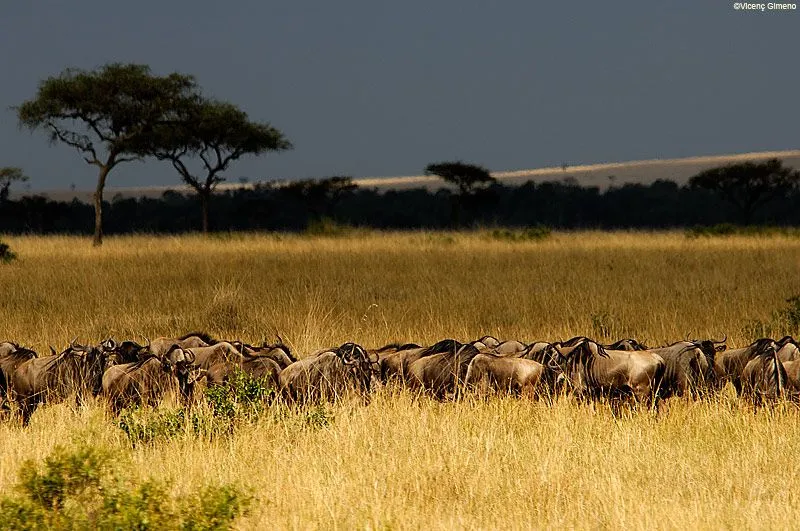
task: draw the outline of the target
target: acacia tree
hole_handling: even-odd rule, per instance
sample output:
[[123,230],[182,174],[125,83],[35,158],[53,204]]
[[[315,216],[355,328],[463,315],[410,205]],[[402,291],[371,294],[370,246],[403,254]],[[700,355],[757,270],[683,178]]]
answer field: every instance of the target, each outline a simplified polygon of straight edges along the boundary
[[17,167],[4,167],[0,169],[0,203],[4,202],[8,199],[10,186],[15,182],[24,182],[28,180],[28,178],[24,173],[22,169]]
[[[209,208],[212,195],[217,186],[226,179],[221,173],[227,170],[231,163],[245,155],[259,155],[267,152],[288,150],[293,147],[280,131],[268,124],[251,122],[246,113],[230,103],[208,100],[198,97],[183,105],[179,112],[179,120],[155,128],[152,135],[137,150],[142,154],[150,154],[161,160],[170,161],[185,183],[192,187],[197,193],[201,203],[203,232],[209,232]],[[190,169],[189,159],[199,159],[195,170]]]
[[497,182],[487,169],[481,166],[458,161],[429,164],[425,169],[425,175],[435,175],[441,178],[446,182],[457,186],[459,191],[454,211],[454,224],[459,225],[462,217],[461,211],[469,200],[483,185],[491,184]]
[[36,96],[16,108],[20,125],[31,130],[49,131],[51,143],[63,143],[79,151],[87,163],[99,168],[94,200],[95,218],[94,245],[101,246],[103,237],[102,220],[103,192],[109,172],[120,163],[141,160],[141,154],[132,152],[132,146],[139,144],[158,125],[172,120],[176,107],[195,92],[196,85],[193,77],[176,73],[161,77],[153,75],[147,65],[111,63],[92,71],[68,69],[56,76],[49,77],[40,83]]
[[800,172],[791,168],[784,167],[780,159],[771,159],[761,163],[748,162],[729,165],[703,171],[689,180],[689,187],[693,189],[704,189],[712,191],[735,206],[739,212],[741,222],[746,225],[751,223],[754,212],[773,199],[781,196],[797,188],[800,183]]

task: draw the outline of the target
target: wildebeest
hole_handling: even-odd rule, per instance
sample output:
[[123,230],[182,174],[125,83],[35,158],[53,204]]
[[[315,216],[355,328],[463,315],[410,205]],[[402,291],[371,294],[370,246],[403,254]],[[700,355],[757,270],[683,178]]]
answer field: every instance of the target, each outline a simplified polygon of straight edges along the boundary
[[716,388],[715,356],[726,349],[724,341],[702,340],[687,340],[677,342],[667,346],[649,349],[648,351],[659,355],[664,359],[666,366],[663,380],[658,392],[663,399],[672,396],[700,396],[703,392]]
[[741,374],[742,395],[751,398],[756,406],[785,397],[787,386],[787,371],[778,356],[778,346],[775,341],[769,338],[762,338],[753,343],[749,361],[746,364]]
[[317,355],[302,359],[290,365],[279,374],[280,387],[283,395],[288,401],[299,402],[314,401],[322,399],[334,399],[352,390],[366,395],[377,382],[378,370],[377,357],[368,353],[362,346],[352,343],[346,343],[338,347],[327,350]]
[[515,357],[507,357],[486,353],[479,353],[473,357],[468,366],[464,380],[465,385],[483,394],[491,390],[515,394],[521,394],[532,397],[540,391],[541,384],[549,384],[550,390],[555,382],[555,374],[542,364],[536,361]]
[[765,338],[757,340],[745,347],[734,349],[729,349],[723,352],[718,352],[714,361],[716,375],[719,387],[723,386],[727,382],[731,382],[738,394],[742,394],[743,386],[742,374],[746,365],[764,348],[764,345],[770,342],[777,346],[773,339]]
[[172,345],[167,352],[179,349],[185,352],[190,352],[195,364],[202,369],[207,369],[212,365],[224,361],[230,361],[237,362],[242,355],[238,349],[229,342],[222,341],[209,346],[191,347],[182,347],[176,344]]
[[151,355],[136,362],[112,366],[104,372],[102,380],[102,393],[114,413],[118,414],[123,408],[133,405],[148,405],[155,408],[169,394],[178,391],[185,400],[189,398],[196,379],[201,374],[201,370],[192,367],[192,358],[176,347],[163,357]]
[[494,347],[489,351],[493,354],[500,356],[515,356],[523,352],[527,349],[528,345],[516,340],[506,340]]
[[33,358],[37,357],[37,353],[30,349],[22,347],[15,343],[9,342],[0,343],[0,407],[5,408],[7,407],[9,384],[11,376],[20,364]]
[[379,355],[379,359],[381,379],[385,382],[395,378],[402,382],[406,382],[408,378],[408,370],[411,364],[424,357],[456,349],[456,344],[461,345],[454,340],[447,339],[438,342],[428,347],[424,347],[414,344],[407,344],[401,346],[394,352],[383,355]]
[[282,369],[299,360],[293,356],[288,346],[283,343],[278,337],[278,342],[273,344],[264,343],[260,346],[255,346],[239,342],[234,342],[230,343],[244,356],[263,358],[268,358],[276,362],[279,366]]
[[778,357],[783,362],[791,361],[800,358],[800,350],[796,341],[792,336],[786,336],[775,342],[778,348]]
[[630,338],[620,340],[608,345],[603,345],[604,349],[611,350],[638,351],[649,350],[648,347],[640,343],[637,340]]
[[159,337],[149,342],[149,352],[154,355],[158,356],[162,356],[168,352],[172,347],[176,345],[182,348],[193,348],[206,347],[218,343],[205,332],[191,332],[176,338]]
[[429,392],[435,397],[441,399],[448,394],[455,393],[464,381],[469,364],[476,355],[480,353],[479,349],[472,344],[462,344],[454,340],[449,340],[451,349],[441,352],[421,357],[410,365],[408,369],[408,381],[413,389],[423,389]]
[[79,345],[73,341],[63,352],[30,359],[20,364],[11,377],[11,388],[21,409],[23,424],[27,425],[36,407],[44,402],[62,400],[72,392],[76,392],[76,399],[81,403],[89,393],[95,395],[100,393],[106,355],[101,346],[94,347]]
[[479,339],[475,342],[472,342],[475,347],[481,349],[480,345],[475,343],[479,343],[483,345],[488,349],[493,349],[497,347],[501,344],[501,341],[495,337],[490,335],[485,335]]
[[633,397],[637,403],[651,404],[657,399],[656,392],[663,378],[666,363],[659,355],[644,351],[619,351],[607,350],[595,342],[584,338],[565,348],[558,349],[558,363],[564,376],[564,380],[579,397],[598,398],[604,396],[614,399]]

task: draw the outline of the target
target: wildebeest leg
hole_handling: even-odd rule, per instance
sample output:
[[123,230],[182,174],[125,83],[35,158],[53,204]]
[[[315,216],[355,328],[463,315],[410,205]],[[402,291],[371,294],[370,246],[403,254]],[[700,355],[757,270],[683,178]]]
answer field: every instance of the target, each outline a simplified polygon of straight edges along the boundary
[[32,415],[39,403],[38,399],[34,397],[24,397],[20,402],[20,406],[22,418],[22,426],[28,426]]

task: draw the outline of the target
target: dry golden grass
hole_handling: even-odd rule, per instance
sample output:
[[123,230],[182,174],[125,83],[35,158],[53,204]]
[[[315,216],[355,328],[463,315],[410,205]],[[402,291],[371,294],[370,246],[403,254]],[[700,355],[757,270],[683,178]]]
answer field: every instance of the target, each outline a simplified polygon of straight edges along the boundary
[[[350,340],[374,347],[392,341],[432,342],[446,337],[467,340],[487,334],[524,340],[566,338],[575,335],[634,337],[655,344],[691,336],[728,336],[731,346],[750,342],[751,320],[769,321],[787,297],[800,292],[800,240],[781,236],[688,240],[680,233],[621,233],[579,232],[539,242],[511,243],[494,241],[485,234],[367,233],[341,238],[306,238],[297,236],[153,237],[111,238],[101,250],[92,249],[86,239],[58,237],[4,238],[21,259],[0,269],[0,336],[31,345],[42,353],[50,342],[61,348],[76,335],[82,340],[169,335],[200,328],[220,337],[258,341],[279,332],[298,354]],[[608,528],[789,528],[798,517],[800,484],[800,413],[790,406],[755,414],[728,395],[714,403],[671,402],[658,415],[635,413],[616,420],[605,406],[586,407],[565,399],[552,406],[515,399],[438,403],[386,388],[367,406],[346,402],[326,408],[333,420],[324,428],[301,422],[303,413],[276,412],[227,436],[209,440],[189,434],[134,448],[99,406],[76,412],[62,404],[41,409],[26,430],[12,423],[0,424],[0,488],[11,486],[22,458],[42,458],[57,444],[85,436],[137,462],[140,475],[176,480],[176,489],[187,494],[207,482],[236,482],[253,491],[259,500],[252,513],[239,523],[244,528]]]

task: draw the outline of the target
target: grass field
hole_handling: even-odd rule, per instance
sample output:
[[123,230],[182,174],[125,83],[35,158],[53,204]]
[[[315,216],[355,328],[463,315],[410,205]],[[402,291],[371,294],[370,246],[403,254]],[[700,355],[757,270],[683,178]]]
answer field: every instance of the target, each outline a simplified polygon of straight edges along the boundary
[[[356,233],[338,238],[256,235],[109,238],[102,249],[93,249],[87,239],[60,237],[5,237],[20,259],[0,268],[0,339],[13,339],[46,353],[49,343],[60,348],[76,336],[82,341],[180,334],[197,328],[223,338],[260,341],[278,332],[299,356],[350,340],[372,347],[395,341],[430,343],[448,336],[464,341],[488,334],[527,341],[589,335],[601,340],[632,336],[649,344],[727,334],[731,347],[749,343],[759,331],[779,336],[788,331],[776,316],[789,297],[800,293],[800,239],[784,236],[687,239],[682,233],[556,233],[545,241],[511,242],[494,240],[489,233]],[[322,422],[308,422],[309,414],[278,411],[241,426],[230,436],[210,438],[188,434],[133,447],[100,406],[75,411],[63,404],[38,410],[27,430],[9,422],[0,426],[0,490],[13,484],[22,459],[45,457],[56,444],[84,438],[136,464],[135,474],[172,480],[178,494],[187,495],[208,482],[235,482],[253,493],[257,500],[250,514],[237,522],[241,528],[611,528],[789,528],[800,513],[800,412],[788,406],[756,414],[728,395],[712,403],[669,402],[659,415],[638,413],[615,419],[605,406],[586,407],[565,399],[552,406],[510,398],[443,403],[413,399],[407,392],[385,389],[368,406],[346,402],[321,409]]]

